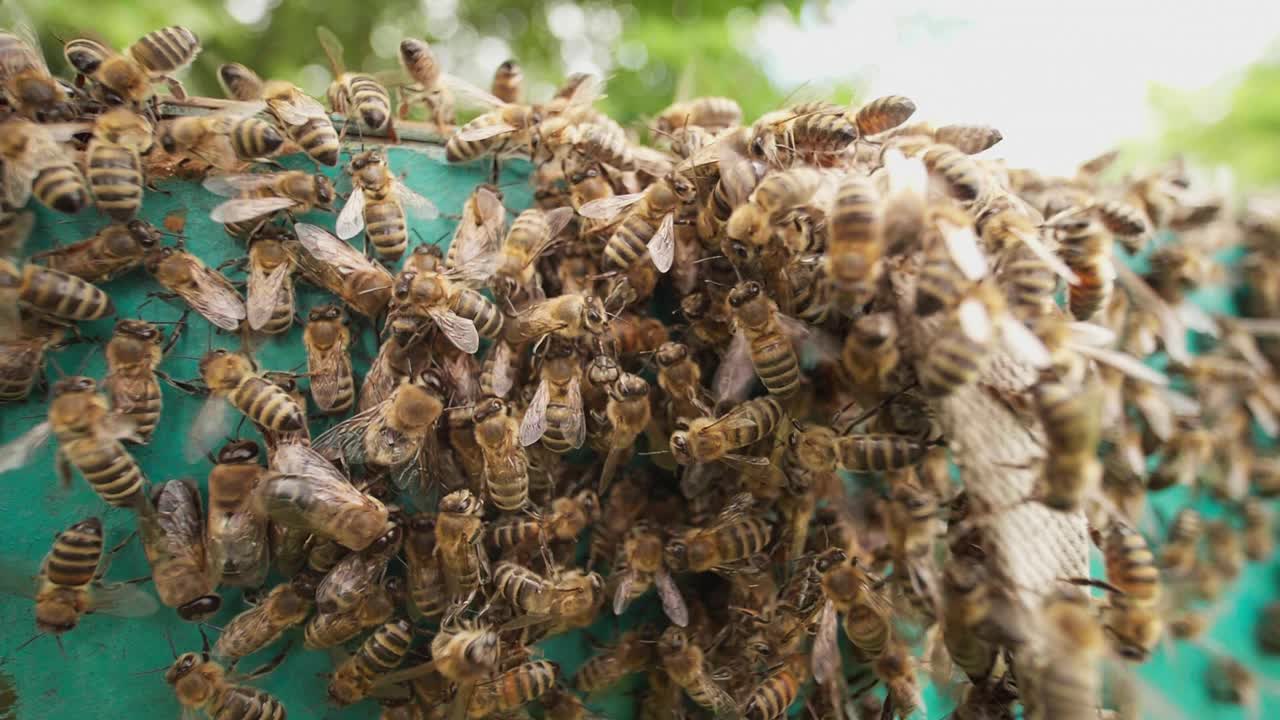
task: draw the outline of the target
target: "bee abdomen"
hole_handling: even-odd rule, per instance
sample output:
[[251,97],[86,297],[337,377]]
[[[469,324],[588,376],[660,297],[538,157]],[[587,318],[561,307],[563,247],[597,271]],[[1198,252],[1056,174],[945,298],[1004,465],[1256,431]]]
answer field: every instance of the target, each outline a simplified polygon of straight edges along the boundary
[[210,716],[219,720],[286,720],[287,714],[285,708],[277,699],[265,692],[249,686],[238,685],[227,687],[218,698]]
[[919,378],[922,390],[927,394],[934,397],[945,396],[976,379],[982,369],[979,362],[981,352],[971,344],[963,342],[955,342],[944,338],[934,344],[920,369]]
[[796,679],[789,671],[784,669],[768,678],[757,687],[747,702],[745,714],[747,718],[758,718],[762,720],[774,720],[783,716],[798,694],[799,684]]
[[143,488],[144,478],[133,457],[116,441],[100,442],[94,437],[78,439],[64,445],[64,451],[69,459],[81,472],[94,490],[109,504],[116,507],[131,507],[137,495]]
[[329,166],[336,166],[339,159],[340,150],[338,133],[330,121],[326,118],[314,118],[301,125],[291,125],[285,124],[286,129],[292,140],[300,146],[308,155],[321,164]]
[[453,303],[453,311],[460,316],[472,320],[480,336],[489,339],[497,339],[501,334],[504,321],[503,315],[493,303],[478,292],[468,288],[459,291]]
[[22,299],[33,306],[57,316],[81,321],[100,319],[114,312],[114,306],[109,296],[95,285],[63,272],[31,265],[27,265],[24,270],[27,276],[21,294]]
[[364,217],[367,235],[380,259],[395,261],[399,259],[406,251],[408,236],[404,211],[401,205],[392,199],[387,201],[367,203],[364,209]]
[[633,214],[627,218],[608,240],[603,251],[606,270],[615,269],[624,270],[631,267],[648,253],[644,238],[652,237],[656,229],[643,218]]
[[910,436],[887,434],[863,434],[839,437],[836,444],[836,451],[842,469],[855,472],[878,472],[902,468],[916,464],[923,458],[929,447],[926,443]]
[[525,506],[528,501],[528,489],[527,472],[523,476],[516,474],[504,477],[494,477],[490,474],[487,486],[490,499],[499,510],[506,512],[516,512]]
[[799,385],[800,375],[799,363],[789,340],[781,335],[771,334],[752,344],[752,357],[754,365],[762,383],[771,394],[785,397],[795,392]]
[[44,353],[27,348],[17,348],[0,344],[0,383],[0,403],[21,401],[28,397],[40,372]]
[[232,392],[229,398],[234,406],[256,423],[273,431],[293,431],[300,430],[304,423],[303,412],[287,392],[265,379],[258,377],[250,377],[239,384]]
[[531,607],[535,598],[544,590],[544,584],[541,578],[530,571],[511,563],[503,563],[498,566],[494,577],[496,585],[504,597],[515,606],[524,609]]
[[99,209],[117,222],[127,222],[133,219],[140,208],[143,196],[141,164],[137,154],[127,149],[108,145],[98,145],[91,149],[88,162],[87,175],[89,183]]
[[57,585],[67,587],[84,587],[91,583],[97,570],[103,550],[103,537],[101,523],[97,518],[91,518],[77,523],[58,535],[55,541],[45,569],[48,580]]
[[153,74],[162,74],[174,71],[184,67],[192,62],[201,49],[200,39],[190,30],[180,26],[169,26],[149,33],[138,40],[128,51],[133,57]]
[[32,194],[45,206],[56,211],[69,214],[76,214],[89,203],[89,193],[85,182],[76,168],[69,164],[59,164],[45,168],[38,173],[32,184]]
[[118,400],[113,391],[112,396],[112,406],[117,409],[127,407],[123,411],[135,422],[135,433],[143,444],[148,442],[157,427],[162,408],[162,397],[158,382],[151,380],[144,380],[144,392],[142,397],[129,396],[126,401]]
[[383,625],[365,641],[358,652],[367,669],[375,672],[382,672],[395,668],[405,657],[413,640],[412,629],[406,620],[394,620]]
[[883,616],[860,604],[856,604],[846,615],[844,626],[846,635],[857,652],[859,659],[864,661],[872,659],[882,654],[886,646],[889,634],[889,627]]
[[387,126],[391,118],[390,99],[386,89],[371,76],[363,74],[357,74],[350,77],[348,81],[348,86],[352,103],[362,122],[366,127],[375,130],[381,130]]
[[747,517],[719,530],[718,538],[723,559],[728,562],[744,559],[760,553],[769,542],[772,532],[771,526],[763,519],[753,516]]

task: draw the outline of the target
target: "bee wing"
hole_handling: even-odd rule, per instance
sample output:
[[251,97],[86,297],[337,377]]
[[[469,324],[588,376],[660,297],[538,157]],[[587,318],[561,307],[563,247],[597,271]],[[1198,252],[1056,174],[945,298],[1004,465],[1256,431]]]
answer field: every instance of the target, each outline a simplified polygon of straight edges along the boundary
[[136,585],[121,583],[116,584],[94,586],[91,595],[91,611],[122,618],[144,617],[155,613],[159,606],[154,597]]
[[1218,324],[1211,315],[1189,300],[1185,300],[1174,309],[1187,328],[1212,337],[1219,337],[1220,331]]
[[572,438],[572,447],[576,449],[582,447],[586,438],[586,428],[582,397],[578,377],[570,381],[567,391],[566,402],[571,411],[569,433]]
[[505,105],[504,101],[487,91],[457,76],[447,73],[441,73],[441,81],[454,95],[459,105],[468,109],[486,111],[496,109]]
[[564,206],[545,211],[544,216],[549,228],[548,236],[552,241],[562,232],[572,220],[574,216],[574,211],[572,207]]
[[184,449],[184,458],[189,462],[196,462],[212,449],[230,426],[232,408],[224,399],[211,395],[206,400],[194,421],[188,434],[188,442]]
[[475,354],[479,348],[479,334],[472,320],[464,318],[445,308],[434,307],[427,310],[429,314],[446,337],[459,349],[468,354]]
[[621,615],[625,613],[629,605],[630,595],[632,590],[638,582],[638,576],[634,571],[627,569],[620,574],[618,583],[615,588],[612,607],[615,615]]
[[420,220],[431,220],[440,217],[439,210],[431,200],[413,190],[403,183],[397,180],[396,185],[397,196],[406,212]]
[[289,263],[281,263],[268,274],[264,273],[258,268],[252,268],[248,280],[248,296],[246,306],[246,312],[249,325],[253,330],[260,330],[270,319],[278,303],[278,298],[290,270]]
[[746,399],[754,382],[755,372],[750,355],[750,347],[744,332],[738,331],[734,336],[727,351],[718,366],[713,381],[714,392],[717,405],[736,404]]
[[51,424],[47,420],[36,425],[17,438],[0,448],[0,474],[24,467],[31,462],[35,454],[45,446],[51,434]]
[[364,437],[367,429],[381,414],[383,406],[379,404],[342,421],[320,434],[313,442],[313,447],[320,449],[336,449],[347,464],[359,464],[364,462]]
[[673,577],[665,567],[660,567],[655,576],[655,585],[665,613],[672,623],[680,627],[687,627],[689,620],[689,613],[687,605]]
[[271,174],[227,174],[208,176],[201,185],[208,191],[221,197],[236,198],[244,193],[274,183],[275,177]]
[[314,119],[328,119],[328,115],[322,104],[318,101],[295,88],[295,92],[288,99],[274,99],[267,102],[271,111],[284,123],[295,126],[302,125]]
[[1244,397],[1244,404],[1265,434],[1275,438],[1280,431],[1280,421],[1262,396],[1256,393],[1250,393]]
[[1089,322],[1073,321],[1068,326],[1071,345],[1085,345],[1095,347],[1104,347],[1112,345],[1116,339],[1116,335],[1114,331],[1104,326]]
[[992,319],[985,305],[977,299],[971,297],[962,301],[957,308],[957,321],[962,332],[972,341],[984,344],[990,341],[994,331]]
[[337,402],[342,379],[349,373],[346,355],[340,350],[308,353],[308,374],[310,378],[310,390],[317,407],[326,411],[332,409]]
[[[317,260],[324,264],[332,266],[343,276],[362,270],[379,271],[382,267],[370,261],[354,248],[320,227],[306,223],[295,223],[294,230],[304,249]],[[391,285],[391,277],[383,268],[381,273],[387,275],[387,286]]]
[[547,425],[546,412],[550,397],[549,382],[542,380],[524,413],[520,426],[519,437],[521,445],[527,447],[539,441],[545,432]]
[[665,273],[669,271],[674,261],[675,247],[674,222],[674,213],[668,213],[664,217],[657,231],[647,244],[651,260],[660,273]]
[[663,177],[672,171],[673,165],[669,157],[664,153],[654,148],[646,146],[632,145],[631,152],[636,169],[654,177]]
[[340,75],[345,72],[344,59],[344,49],[340,39],[330,30],[323,26],[317,26],[316,31],[318,39],[335,75]]
[[357,185],[352,190],[336,221],[335,228],[337,237],[343,240],[347,240],[356,236],[364,229],[364,217],[365,197],[361,188]]
[[1022,232],[1017,235],[1021,241],[1034,255],[1057,275],[1070,284],[1079,284],[1079,277],[1061,259],[1058,255],[1050,250],[1043,242],[1038,232]]
[[952,226],[945,229],[942,234],[944,242],[950,257],[960,271],[968,280],[976,282],[986,276],[988,269],[985,256],[979,244],[977,235],[971,226]]
[[1144,280],[1122,262],[1113,263],[1117,278],[1129,293],[1132,300],[1156,317],[1160,326],[1160,336],[1171,361],[1186,364],[1190,358],[1186,338],[1186,328],[1182,320]]
[[454,135],[460,140],[466,142],[473,142],[486,139],[500,135],[514,132],[518,129],[512,125],[505,123],[496,123],[494,124],[475,124],[463,127]]
[[471,702],[473,696],[476,690],[476,683],[472,682],[463,682],[458,684],[454,697],[450,705],[448,715],[448,720],[466,720]]
[[210,218],[215,222],[223,224],[242,222],[259,218],[294,206],[295,202],[291,199],[283,197],[266,197],[262,198],[236,198],[230,199],[216,206],[210,213]]
[[615,195],[590,201],[578,208],[578,214],[589,219],[608,220],[614,218],[624,210],[637,202],[644,196],[644,192],[619,195]]
[[823,607],[813,645],[812,662],[812,670],[814,678],[819,685],[827,685],[837,679],[841,672],[841,658],[838,645],[838,627],[837,614],[833,604],[828,600]]
[[1004,315],[999,322],[1002,340],[1010,354],[1031,366],[1038,369],[1048,368],[1052,363],[1051,354],[1039,337],[1014,317],[1010,315]]
[[223,330],[233,331],[238,329],[241,321],[248,317],[244,302],[234,288],[224,277],[213,270],[203,266],[191,275],[194,287],[186,287],[180,293],[185,301],[210,322]]
[[494,356],[491,374],[493,386],[491,390],[497,397],[506,398],[509,394],[515,382],[513,367],[516,358],[514,348],[509,344],[501,341],[494,344],[492,351]]
[[1132,378],[1160,386],[1165,386],[1169,384],[1168,376],[1148,366],[1134,356],[1115,350],[1084,345],[1072,345],[1072,349],[1086,356],[1117,369]]

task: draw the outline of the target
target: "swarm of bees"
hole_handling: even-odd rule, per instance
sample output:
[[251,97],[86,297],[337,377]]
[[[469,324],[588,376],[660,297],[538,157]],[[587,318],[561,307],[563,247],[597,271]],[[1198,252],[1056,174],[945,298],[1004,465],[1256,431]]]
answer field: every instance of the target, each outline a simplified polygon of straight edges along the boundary
[[[915,102],[892,95],[853,107],[812,100],[777,109],[748,124],[730,97],[676,101],[639,134],[596,110],[599,82],[574,74],[545,103],[526,100],[517,63],[502,63],[488,92],[444,72],[426,41],[404,39],[397,72],[349,72],[333,33],[319,32],[335,76],[325,106],[292,85],[228,63],[217,74],[230,100],[186,98],[174,76],[201,50],[196,33],[176,26],[148,33],[121,53],[88,38],[65,43],[75,82],[52,78],[28,30],[0,32],[1,290],[0,402],[22,402],[40,386],[47,354],[81,338],[77,325],[116,314],[106,284],[151,276],[155,298],[182,306],[184,319],[170,330],[141,318],[119,318],[105,346],[105,377],[65,376],[52,383],[46,417],[0,450],[0,472],[26,467],[52,436],[60,479],[81,475],[103,502],[134,516],[152,585],[106,582],[105,523],[92,516],[60,532],[32,587],[38,632],[62,638],[87,614],[146,615],[165,605],[193,624],[230,612],[214,642],[175,657],[164,677],[184,709],[219,718],[285,718],[283,703],[251,682],[288,661],[289,636],[335,655],[327,702],[379,704],[383,718],[520,718],[536,703],[547,718],[591,718],[598,694],[643,675],[636,716],[781,718],[800,702],[815,719],[923,715],[926,678],[955,699],[959,718],[1095,718],[1101,710],[1133,718],[1142,687],[1132,673],[1167,637],[1199,642],[1225,585],[1275,552],[1270,498],[1280,492],[1280,467],[1258,438],[1280,432],[1280,205],[1259,200],[1236,218],[1227,200],[1179,163],[1112,181],[1109,153],[1060,178],[1008,166],[983,154],[1002,138],[994,127],[915,122]],[[1036,450],[1033,488],[1011,506],[992,506],[962,459],[977,449],[955,436],[954,398],[975,391],[995,399]],[[1034,588],[1007,563],[1002,518],[1028,504],[1080,521],[1105,561],[1104,578],[1068,577]],[[388,148],[424,127],[439,134],[447,162],[492,162],[492,180],[471,190],[446,250],[423,240],[415,228],[441,212],[392,170]],[[220,200],[209,215],[245,248],[239,283],[139,216],[152,183],[178,167]],[[184,446],[188,461],[209,457],[208,479],[149,477],[135,457],[182,395],[205,398]],[[1213,253],[1244,243],[1249,319],[1200,312],[1188,293],[1222,280]],[[104,227],[85,240],[32,255],[22,250],[34,223],[31,199],[56,213],[100,212]],[[535,643],[624,615],[628,627],[569,677]],[[1159,528],[1146,496],[1179,485],[1214,494],[1229,512],[1211,521],[1189,506]],[[191,379],[160,369],[179,333],[229,334],[240,347],[208,349]],[[306,373],[260,368],[254,349],[300,323]],[[533,208],[506,207],[499,164],[514,155],[532,162]],[[1221,696],[1256,698],[1248,668],[1215,649],[1241,686]],[[281,169],[276,158],[299,153],[341,175]],[[240,658],[282,646],[274,661],[248,674],[235,670]],[[296,282],[330,296],[299,316]],[[367,373],[352,358],[361,336],[377,339]],[[257,602],[225,608],[222,589],[244,588]],[[1146,275],[1128,269],[1123,252],[1149,256]],[[1213,345],[1197,357],[1188,351],[1189,328]],[[1263,648],[1278,646],[1271,618],[1258,631]],[[332,231],[299,215],[336,212]],[[1103,687],[1109,666],[1131,692]],[[1166,356],[1167,375],[1144,362]]]

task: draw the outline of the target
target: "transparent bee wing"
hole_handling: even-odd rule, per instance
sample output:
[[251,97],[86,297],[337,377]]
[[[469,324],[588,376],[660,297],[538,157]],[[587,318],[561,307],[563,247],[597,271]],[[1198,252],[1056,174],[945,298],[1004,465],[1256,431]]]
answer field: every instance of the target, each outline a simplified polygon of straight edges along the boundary
[[1084,345],[1073,345],[1072,349],[1099,362],[1110,366],[1132,378],[1160,386],[1169,385],[1169,380],[1167,376],[1143,363],[1137,358],[1126,353],[1106,348],[1101,348]]
[[244,302],[235,289],[222,275],[200,264],[191,274],[192,286],[181,286],[179,293],[188,304],[212,324],[224,330],[233,331],[238,329],[241,321],[248,317]]
[[252,269],[249,277],[246,310],[247,317],[250,327],[254,330],[259,330],[268,323],[278,304],[278,297],[290,270],[289,263],[282,263],[266,275],[256,268]]
[[549,228],[549,237],[553,240],[562,232],[572,220],[574,216],[574,211],[572,207],[565,206],[552,209],[544,212],[544,215]]
[[364,437],[368,427],[383,413],[383,405],[378,405],[356,414],[321,433],[313,442],[313,447],[325,450],[333,449],[338,451],[345,462],[349,464],[362,464],[364,460]]
[[263,198],[236,198],[230,199],[216,206],[210,213],[210,218],[215,222],[223,224],[242,222],[259,218],[294,206],[295,202],[291,199],[283,197],[267,197]]
[[468,710],[471,704],[472,698],[476,690],[476,683],[472,682],[464,682],[458,684],[454,697],[450,704],[448,718],[450,720],[465,720],[468,715]]
[[578,209],[578,213],[582,216],[590,219],[609,220],[620,214],[623,210],[639,201],[645,193],[632,193],[623,195],[616,195],[590,201],[584,204]]
[[472,320],[464,318],[445,308],[433,307],[427,311],[445,336],[459,349],[468,354],[475,354],[479,348],[479,334]]
[[276,180],[275,176],[271,174],[229,174],[225,175],[214,175],[207,177],[201,185],[208,191],[221,197],[235,198],[246,192],[271,184]]
[[349,244],[337,238],[322,228],[306,223],[295,223],[294,230],[304,249],[318,261],[331,266],[344,276],[360,271],[371,271],[386,277],[386,287],[391,285],[391,276],[385,269],[369,260]]
[[334,75],[340,75],[345,72],[344,59],[344,49],[342,43],[332,31],[325,27],[319,25],[316,29],[318,39],[329,62]]
[[155,613],[160,606],[153,596],[137,585],[120,583],[93,587],[91,595],[92,602],[91,612],[100,613],[117,617],[128,618],[145,617]]
[[949,255],[956,266],[967,279],[975,282],[986,276],[988,269],[985,256],[979,244],[977,236],[972,227],[966,226],[950,226],[943,229],[942,236]]
[[1042,369],[1049,367],[1052,363],[1051,354],[1040,338],[1013,316],[1004,316],[1000,323],[1000,330],[1003,341],[1010,354],[1022,361],[1035,368]]
[[33,68],[42,70],[44,74],[48,74],[48,67],[42,52],[38,37],[30,23],[30,19],[15,6],[9,5],[6,14],[19,16],[12,19],[12,25],[11,32],[21,40],[26,46],[25,51],[9,51],[0,58],[0,69],[6,78]]
[[1258,393],[1249,393],[1244,400],[1245,406],[1263,431],[1270,437],[1276,437],[1280,430],[1280,422],[1266,401]]
[[763,467],[771,464],[770,459],[766,457],[752,456],[733,453],[729,453],[724,456],[725,461],[739,464]]
[[211,395],[206,400],[194,421],[188,434],[188,442],[184,448],[184,457],[189,463],[198,461],[214,448],[231,424],[232,410],[230,404],[220,397]]
[[268,104],[272,112],[283,122],[289,125],[296,126],[303,125],[314,119],[328,119],[328,115],[322,104],[313,98],[303,93],[300,89],[294,88],[294,92],[286,99],[271,100]]
[[832,603],[828,600],[823,607],[813,645],[812,660],[812,670],[815,681],[821,685],[827,685],[835,680],[841,672],[841,658],[838,643],[838,627],[837,614]]
[[689,613],[687,605],[674,579],[665,567],[660,567],[655,574],[655,585],[665,613],[672,623],[680,627],[687,627],[689,620]]
[[439,210],[431,200],[411,189],[403,183],[397,180],[396,185],[397,196],[406,212],[419,220],[431,220],[440,217]]
[[1186,300],[1177,306],[1175,311],[1186,327],[1197,332],[1217,338],[1221,333],[1217,323],[1212,316],[1190,300]]
[[459,105],[472,110],[489,111],[506,105],[501,99],[471,83],[454,75],[447,73],[441,73],[441,81],[454,95]]
[[460,140],[466,142],[474,142],[505,134],[514,132],[518,129],[512,125],[505,123],[496,123],[494,124],[475,124],[461,128],[455,136]]
[[494,360],[491,374],[493,379],[491,391],[498,397],[506,398],[510,393],[515,381],[513,366],[515,359],[515,351],[507,342],[498,342],[493,345]]
[[1089,322],[1071,321],[1068,326],[1071,345],[1085,345],[1095,347],[1102,347],[1111,346],[1116,341],[1116,335],[1114,331],[1104,326]]
[[1132,300],[1154,315],[1159,322],[1161,339],[1171,360],[1185,365],[1190,359],[1186,336],[1186,327],[1182,320],[1146,282],[1122,262],[1113,263],[1117,278],[1129,293]]
[[1018,234],[1019,239],[1034,255],[1057,275],[1070,284],[1079,284],[1079,277],[1061,259],[1057,254],[1049,250],[1037,232],[1023,232]]
[[95,434],[102,439],[110,441],[123,440],[139,441],[136,421],[132,416],[121,413],[113,413],[106,416],[95,430]]
[[651,260],[660,273],[665,273],[669,271],[674,261],[675,247],[674,222],[674,213],[668,213],[664,217],[659,227],[647,245]]
[[567,389],[566,402],[571,411],[568,432],[572,439],[572,447],[576,449],[582,447],[586,438],[586,429],[582,398],[579,380],[575,377],[570,382]]
[[625,570],[621,575],[615,588],[612,606],[615,615],[621,615],[625,613],[630,604],[630,595],[637,582],[638,578],[635,572],[630,570]]
[[521,445],[526,447],[538,442],[546,431],[547,423],[546,412],[550,397],[549,383],[543,380],[539,385],[525,412],[520,425],[519,437]]
[[746,399],[755,380],[755,370],[750,358],[750,347],[744,332],[738,331],[734,336],[725,354],[717,368],[713,380],[717,405],[736,404]]
[[993,335],[994,328],[992,319],[985,305],[976,298],[966,298],[957,307],[956,314],[960,329],[972,342],[984,344],[990,341]]
[[[4,241],[5,245],[0,245],[0,257],[14,257],[19,256],[34,226],[35,220],[34,213],[27,211],[17,212]],[[16,321],[16,304],[6,303],[7,308],[12,309],[15,313],[15,323]]]
[[342,380],[349,372],[344,353],[336,348],[326,351],[308,353],[308,373],[310,380],[310,390],[317,407],[326,411],[331,410],[338,401]]
[[345,240],[355,237],[364,229],[364,219],[365,197],[361,188],[357,185],[352,190],[336,221],[335,230],[338,238]]
[[36,425],[17,438],[0,448],[0,474],[24,467],[31,462],[37,452],[45,446],[51,434],[51,424],[47,420]]
[[663,177],[672,171],[673,164],[666,154],[654,148],[636,145],[631,147],[631,153],[636,169],[653,177]]

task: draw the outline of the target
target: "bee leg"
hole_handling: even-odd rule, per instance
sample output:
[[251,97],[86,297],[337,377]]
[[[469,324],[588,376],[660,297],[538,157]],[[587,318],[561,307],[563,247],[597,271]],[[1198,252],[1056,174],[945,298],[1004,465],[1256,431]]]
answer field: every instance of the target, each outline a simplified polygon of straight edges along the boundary
[[138,533],[136,530],[127,535],[123,540],[108,550],[104,555],[103,559],[94,575],[94,581],[99,583],[106,574],[110,567],[115,554],[120,551],[129,544]]
[[245,681],[260,678],[272,672],[282,664],[291,648],[293,643],[290,640],[280,652],[266,663],[241,678]]
[[185,89],[181,82],[175,78],[165,75],[164,80],[175,99],[180,100],[186,100],[187,96]]

